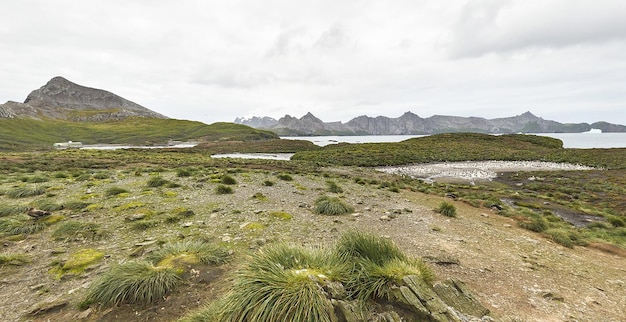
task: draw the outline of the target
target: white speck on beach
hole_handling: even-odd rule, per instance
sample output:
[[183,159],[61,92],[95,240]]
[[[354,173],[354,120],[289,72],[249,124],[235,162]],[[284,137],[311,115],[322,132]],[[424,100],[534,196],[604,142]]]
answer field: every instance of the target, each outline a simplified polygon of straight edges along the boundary
[[379,171],[393,174],[406,175],[415,178],[425,179],[425,181],[435,181],[439,178],[453,178],[467,180],[491,180],[497,177],[497,172],[536,171],[543,171],[564,170],[568,171],[577,170],[592,170],[596,168],[576,164],[534,161],[466,161],[464,162],[452,162],[420,164],[401,166],[391,166],[378,168]]

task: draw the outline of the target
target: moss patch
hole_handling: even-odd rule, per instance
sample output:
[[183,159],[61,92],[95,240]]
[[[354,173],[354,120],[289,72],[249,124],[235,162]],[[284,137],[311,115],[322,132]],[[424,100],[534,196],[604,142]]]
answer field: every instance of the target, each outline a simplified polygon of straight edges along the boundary
[[50,272],[54,274],[59,278],[67,274],[79,275],[83,273],[85,269],[92,265],[97,263],[103,259],[105,254],[98,250],[90,248],[82,249],[70,255],[68,259],[63,263],[51,269]]

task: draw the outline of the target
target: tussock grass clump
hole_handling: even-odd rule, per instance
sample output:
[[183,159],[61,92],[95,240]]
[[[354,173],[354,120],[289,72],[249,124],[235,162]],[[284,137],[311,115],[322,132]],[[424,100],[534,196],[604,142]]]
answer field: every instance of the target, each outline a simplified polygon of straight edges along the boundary
[[88,238],[94,240],[104,235],[100,229],[100,225],[96,223],[87,223],[76,221],[67,221],[59,225],[56,230],[52,233],[51,237],[57,240],[72,240],[83,237],[84,238]]
[[169,181],[160,176],[157,176],[150,178],[147,183],[147,186],[150,187],[160,187],[168,184],[169,182]]
[[215,188],[215,192],[218,194],[231,194],[233,193],[233,189],[231,187],[224,185],[220,184]]
[[43,222],[26,219],[7,218],[5,219],[0,219],[0,232],[9,235],[32,234],[40,231],[46,228],[47,224]]
[[570,238],[568,232],[561,229],[549,229],[544,232],[544,233],[552,239],[552,240],[561,245],[569,248],[573,248],[574,247],[574,243]]
[[229,185],[233,185],[237,184],[237,182],[232,176],[225,174],[221,176],[220,181],[222,184]]
[[1,205],[0,208],[0,217],[8,216],[16,214],[24,213],[28,210],[28,206],[16,205]]
[[135,222],[131,225],[131,229],[134,230],[138,231],[142,231],[155,227],[159,225],[160,221],[156,220],[141,220],[136,222]]
[[63,208],[72,210],[76,211],[81,210],[86,208],[91,204],[89,203],[77,201],[70,201],[63,204]]
[[314,212],[318,214],[334,216],[335,215],[342,215],[354,212],[354,207],[350,206],[345,203],[340,199],[336,197],[322,196],[315,201]]
[[341,258],[348,260],[355,258],[362,259],[381,265],[394,259],[406,259],[407,257],[391,239],[379,237],[374,235],[356,231],[350,231],[342,235],[336,247],[337,251]]
[[284,181],[293,181],[293,177],[289,174],[285,173],[281,173],[277,175],[277,178]]
[[329,180],[327,182],[326,180],[327,189],[325,189],[329,192],[334,193],[342,193],[344,192],[343,188],[338,185],[335,181]]
[[184,271],[187,266],[200,263],[205,264],[212,264],[217,265],[225,263],[229,256],[229,252],[226,248],[196,240],[187,240],[185,241],[166,244],[160,249],[156,251],[149,256],[150,260],[158,265],[173,268],[180,272]]
[[176,170],[176,176],[179,177],[188,177],[192,176],[193,173],[191,169],[185,168],[180,168]]
[[30,262],[30,258],[25,254],[15,253],[11,254],[7,253],[2,253],[4,254],[0,254],[0,267],[7,265],[11,265],[20,266]]
[[229,298],[223,297],[207,303],[201,310],[191,312],[179,320],[177,322],[197,322],[218,321],[222,321],[223,317],[220,316],[224,315],[222,311],[227,299]]
[[36,208],[46,211],[56,211],[64,209],[64,206],[60,204],[54,203],[49,201],[49,199],[43,199],[45,200],[41,200],[33,202]]
[[55,172],[53,175],[54,178],[60,179],[64,179],[69,177],[70,175],[68,173],[64,172]]
[[5,195],[11,198],[23,198],[41,195],[45,193],[47,189],[47,187],[43,186],[20,186],[22,187],[18,187],[8,190],[5,194]]
[[615,227],[626,227],[626,221],[622,218],[617,216],[611,215],[607,215],[606,218],[607,222],[608,222]]
[[518,225],[522,228],[532,231],[537,232],[542,232],[548,229],[549,227],[549,223],[545,218],[537,216],[536,216],[528,220],[526,220],[518,222]]
[[442,202],[436,210],[435,209],[436,212],[448,217],[456,217],[457,215],[456,208],[453,204],[446,202]]
[[129,193],[129,190],[126,189],[121,187],[112,187],[108,189],[107,189],[105,193],[106,196],[116,196],[123,193]]
[[37,183],[48,182],[49,180],[49,178],[45,176],[39,175],[35,175],[35,176],[23,178],[22,179],[23,182]]
[[105,179],[109,179],[111,177],[111,173],[110,173],[107,171],[99,171],[95,173],[91,176],[95,179],[99,179],[101,180]]
[[434,280],[434,273],[422,260],[410,258],[403,253],[392,240],[356,231],[351,231],[342,236],[336,248],[340,258],[347,262],[355,263],[350,277],[346,283],[351,295],[364,301],[374,298],[388,298],[392,285],[400,285],[403,277],[410,275],[418,276],[425,282],[429,284]]
[[328,252],[312,251],[280,244],[269,246],[263,249],[254,257],[237,273],[232,293],[224,299],[218,314],[212,313],[216,321],[313,321],[330,322],[333,310],[333,306],[328,298],[326,293],[322,291],[324,285],[340,279],[345,270],[345,266],[339,260],[337,256],[332,255]]
[[146,305],[155,302],[177,287],[181,279],[174,269],[167,267],[157,267],[146,261],[137,261],[115,266],[90,286],[85,302],[88,303],[100,303],[106,306],[116,305],[124,303]]
[[274,184],[274,182],[270,180],[266,180],[261,184],[264,186],[273,186]]

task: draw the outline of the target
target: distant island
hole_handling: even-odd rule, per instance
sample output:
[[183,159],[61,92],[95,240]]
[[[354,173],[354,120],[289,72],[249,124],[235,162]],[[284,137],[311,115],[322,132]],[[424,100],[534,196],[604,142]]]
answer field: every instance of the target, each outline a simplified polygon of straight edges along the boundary
[[613,132],[626,132],[626,126],[606,122],[584,123],[561,123],[536,116],[530,112],[511,117],[490,119],[478,117],[466,117],[435,115],[427,118],[423,118],[409,111],[397,118],[391,118],[383,116],[372,117],[363,115],[355,118],[345,123],[339,122],[324,122],[310,112],[298,119],[287,114],[278,120],[268,117],[236,118],[234,123],[271,131],[279,135],[288,136],[346,135],[428,135],[441,133],[468,132],[496,134],[519,133],[579,133],[592,131]]

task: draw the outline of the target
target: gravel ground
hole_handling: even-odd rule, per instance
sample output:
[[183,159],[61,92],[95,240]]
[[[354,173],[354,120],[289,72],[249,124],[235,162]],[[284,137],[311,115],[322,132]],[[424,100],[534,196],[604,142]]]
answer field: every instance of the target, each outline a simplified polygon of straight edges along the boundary
[[[474,207],[442,197],[405,190],[394,192],[371,185],[356,184],[351,178],[358,176],[382,181],[390,179],[386,173],[357,168],[324,169],[331,174],[330,178],[319,173],[293,174],[293,181],[278,180],[275,172],[249,171],[231,174],[237,181],[233,194],[220,195],[215,193],[216,184],[208,174],[179,179],[172,171],[157,174],[182,186],[178,188],[146,188],[149,175],[137,176],[119,171],[113,172],[111,179],[73,182],[68,179],[53,179],[48,184],[59,189],[55,201],[81,200],[88,186],[93,196],[88,202],[100,204],[101,208],[86,212],[61,211],[69,220],[99,223],[109,234],[106,238],[94,241],[82,238],[59,242],[50,236],[56,226],[28,236],[21,240],[4,240],[2,253],[26,253],[32,261],[24,265],[0,267],[0,315],[4,321],[171,321],[218,295],[231,285],[225,279],[242,258],[266,244],[278,242],[315,247],[331,244],[345,231],[359,229],[390,238],[411,256],[435,259],[432,266],[439,280],[452,277],[462,280],[499,321],[624,321],[621,313],[626,307],[625,258],[582,247],[568,249],[538,235],[518,227],[513,219],[496,215],[488,209]],[[167,242],[200,236],[228,246],[234,251],[232,267],[219,268],[226,272],[222,277],[202,283],[192,280],[173,295],[151,307],[125,306],[80,312],[76,307],[91,283],[115,264],[133,260],[139,245],[161,240]],[[49,271],[52,264],[83,248],[94,248],[106,253],[105,259],[83,274],[56,279]],[[354,214],[339,216],[320,216],[312,212],[312,206],[319,195],[327,194],[326,183],[331,178],[344,189],[341,198],[356,209]],[[154,213],[148,220],[159,224],[144,230],[135,230],[127,219],[142,209],[153,209]],[[36,316],[25,315],[39,302],[61,300],[67,305],[57,311]],[[432,211],[443,201],[453,202],[459,214],[457,218],[445,217]],[[178,206],[192,209],[196,215],[171,224],[165,221]],[[106,197],[104,192],[112,186],[126,187],[130,192],[127,196]],[[0,201],[9,204],[27,204],[33,200],[12,200],[0,195]],[[271,216],[274,211],[288,212],[293,218],[285,220]],[[120,206],[141,202],[143,207],[123,210]],[[437,259],[455,259],[458,264],[436,264]],[[202,277],[213,274],[208,268],[199,270]],[[0,188],[9,188],[15,183],[6,181]],[[275,183],[271,186],[262,185],[267,179]],[[259,228],[250,229],[255,222]]]

